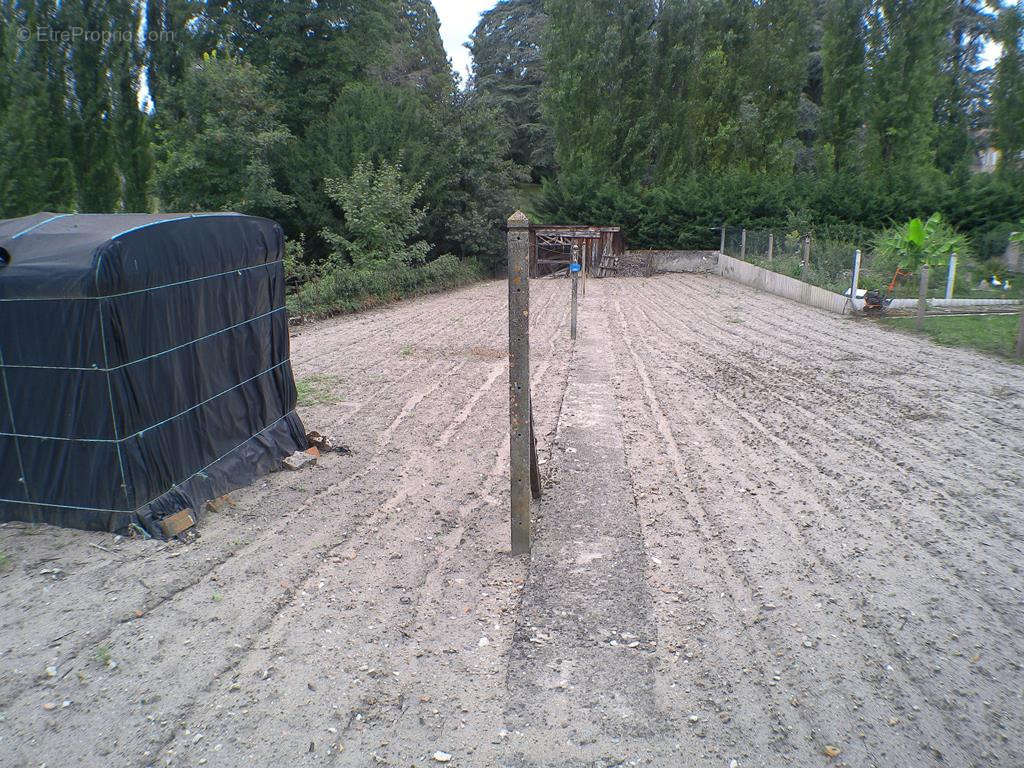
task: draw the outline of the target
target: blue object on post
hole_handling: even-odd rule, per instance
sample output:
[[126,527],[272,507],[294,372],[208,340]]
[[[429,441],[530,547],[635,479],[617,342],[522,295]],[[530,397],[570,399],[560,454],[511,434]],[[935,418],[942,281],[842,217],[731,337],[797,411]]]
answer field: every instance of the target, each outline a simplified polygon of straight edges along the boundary
[[570,272],[581,272],[581,263],[571,263],[569,266]]

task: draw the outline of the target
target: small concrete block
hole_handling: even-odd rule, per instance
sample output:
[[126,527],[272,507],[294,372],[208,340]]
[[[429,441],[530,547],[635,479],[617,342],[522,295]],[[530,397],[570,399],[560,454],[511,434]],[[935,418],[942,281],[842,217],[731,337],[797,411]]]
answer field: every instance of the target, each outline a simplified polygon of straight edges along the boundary
[[195,524],[195,519],[191,508],[185,508],[178,512],[164,518],[160,522],[161,527],[165,536],[169,538],[176,536],[191,527]]
[[306,451],[298,451],[283,459],[283,463],[286,468],[290,470],[299,470],[316,464],[317,460],[316,456],[312,455]]

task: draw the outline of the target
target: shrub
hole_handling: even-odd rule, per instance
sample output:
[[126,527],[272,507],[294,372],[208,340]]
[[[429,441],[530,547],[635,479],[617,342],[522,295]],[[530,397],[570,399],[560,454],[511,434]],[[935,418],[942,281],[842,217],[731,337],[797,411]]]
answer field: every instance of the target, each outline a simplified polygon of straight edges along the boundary
[[358,268],[345,265],[335,267],[322,276],[303,285],[288,298],[288,309],[293,316],[320,318],[336,314],[359,311],[404,298],[449,290],[483,279],[483,270],[475,260],[461,260],[447,253],[424,265],[418,266],[403,264]]

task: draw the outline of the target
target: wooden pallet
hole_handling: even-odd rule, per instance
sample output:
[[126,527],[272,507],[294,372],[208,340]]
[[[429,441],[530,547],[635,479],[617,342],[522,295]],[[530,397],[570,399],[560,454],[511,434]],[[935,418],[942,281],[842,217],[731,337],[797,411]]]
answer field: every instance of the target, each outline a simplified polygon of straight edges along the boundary
[[619,261],[618,257],[612,257],[606,256],[601,258],[598,266],[597,277],[603,277],[612,276],[617,273],[619,266]]

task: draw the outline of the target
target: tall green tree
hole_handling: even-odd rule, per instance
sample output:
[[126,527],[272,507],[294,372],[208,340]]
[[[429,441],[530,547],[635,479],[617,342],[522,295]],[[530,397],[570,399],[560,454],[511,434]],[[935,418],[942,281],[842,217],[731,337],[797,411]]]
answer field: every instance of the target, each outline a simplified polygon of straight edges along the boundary
[[934,182],[935,142],[937,127],[934,107],[941,91],[942,58],[946,50],[947,0],[873,0],[867,14],[868,33],[867,66],[870,73],[868,88],[868,146],[873,173],[885,174],[904,189],[918,187]]
[[146,33],[144,49],[146,79],[151,103],[159,104],[167,88],[180,80],[189,61],[196,56],[196,51],[203,51],[194,37],[192,27],[198,20],[203,3],[186,0],[145,0],[145,29]]
[[[76,207],[76,189],[65,104],[65,85],[61,48],[47,42],[39,43],[33,31],[51,26],[57,18],[57,6],[46,0],[21,5],[5,0],[0,6],[0,163],[0,216],[19,216],[42,210],[69,210]],[[28,31],[29,35],[19,34],[20,29]]]
[[865,102],[865,59],[866,53],[865,0],[834,0],[828,7],[825,18],[821,55],[822,63],[822,117],[820,139],[831,159],[832,171],[845,171],[857,168],[860,164],[862,141],[861,135],[866,115]]
[[197,10],[193,27],[197,46],[206,51],[215,50],[253,63],[266,73],[268,91],[279,104],[281,117],[296,136],[301,136],[306,128],[327,113],[346,84],[374,77],[383,79],[393,61],[396,40],[403,25],[397,22],[404,7],[402,0],[305,0],[283,3],[278,0],[245,0],[240,5],[233,0],[206,0]]
[[992,93],[992,125],[993,143],[1000,153],[1000,170],[1006,172],[1024,172],[1024,8],[1007,4],[1000,10],[996,31],[996,38],[1002,45],[1002,52],[996,64]]
[[648,106],[650,68],[651,32],[655,17],[654,0],[549,0],[545,6],[550,21],[544,36],[544,63],[546,79],[542,97],[543,114],[554,135],[556,160],[564,172],[629,181],[638,168],[649,168],[650,120]]
[[535,181],[554,172],[554,149],[550,132],[541,115],[540,96],[544,81],[544,72],[541,51],[541,37],[547,21],[542,0],[501,0],[491,9],[483,13],[468,42],[473,59],[471,88],[496,108],[503,115],[511,130],[509,157],[517,163],[529,168]]
[[156,190],[164,209],[189,211],[204,210],[232,210],[275,217],[292,205],[292,199],[279,190],[272,170],[276,160],[292,137],[282,121],[281,108],[275,99],[267,99],[269,77],[253,65],[225,55],[207,54],[188,68],[180,82],[169,87],[157,117],[157,151]]
[[[124,35],[114,44],[111,54],[111,75],[113,82],[110,117],[114,126],[117,163],[122,183],[121,206],[123,210],[146,212],[150,210],[149,190],[153,166],[150,131],[148,117],[140,108],[139,99],[145,63],[144,41],[133,35]],[[143,7],[134,3],[122,3],[117,8],[117,27],[122,30],[137,30],[141,28]]]
[[59,23],[63,28],[87,30],[89,34],[73,39],[68,50],[70,132],[78,195],[78,207],[83,212],[106,212],[116,210],[121,198],[121,184],[117,167],[117,146],[116,127],[113,122],[112,70],[116,47],[113,41],[118,35],[132,35],[135,29],[125,27],[125,20],[130,14],[119,7],[130,0],[68,0],[61,4]]
[[439,32],[440,22],[433,4],[428,0],[401,0],[396,27],[391,45],[392,50],[390,60],[385,66],[383,80],[390,83],[404,84],[422,91],[431,98],[442,99],[450,96],[456,83]]
[[939,96],[936,106],[936,163],[942,171],[964,177],[972,160],[975,143],[971,133],[979,127],[984,99],[983,73],[979,70],[979,62],[984,44],[991,32],[992,18],[981,0],[952,0],[948,13],[946,44],[946,54],[943,58]]

